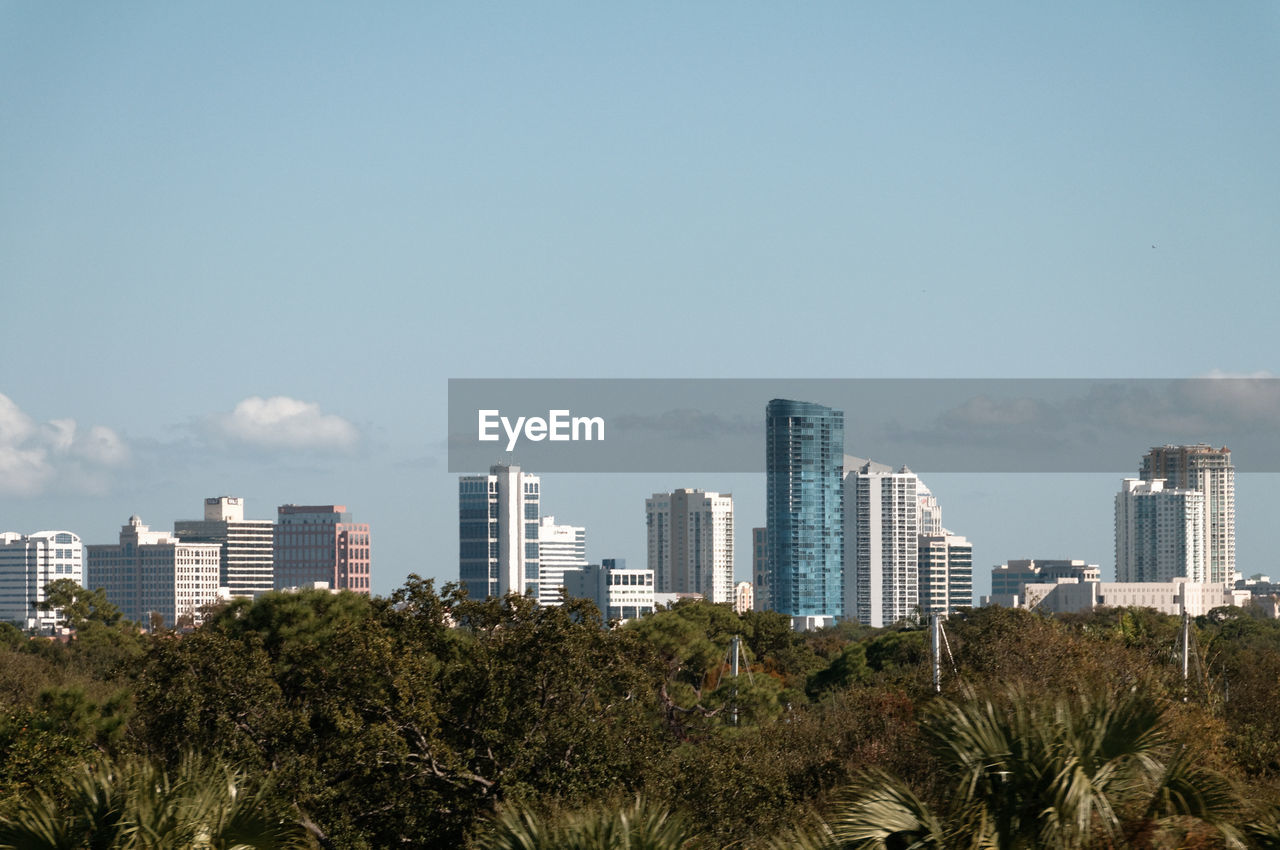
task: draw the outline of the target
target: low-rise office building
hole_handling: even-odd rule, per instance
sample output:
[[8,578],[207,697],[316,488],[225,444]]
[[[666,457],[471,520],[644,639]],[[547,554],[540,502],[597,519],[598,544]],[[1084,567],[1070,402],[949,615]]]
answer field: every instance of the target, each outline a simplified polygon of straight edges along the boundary
[[222,546],[218,544],[186,542],[166,532],[152,531],[135,514],[121,530],[118,544],[87,545],[86,577],[88,588],[103,588],[109,602],[119,608],[124,617],[148,629],[154,624],[172,627],[183,625],[199,626],[203,608],[226,597],[219,589]]
[[1216,608],[1227,606],[1243,607],[1251,602],[1251,594],[1247,591],[1239,591],[1217,583],[1193,582],[1183,578],[1176,578],[1166,582],[1104,582],[1063,579],[1051,584],[1030,584],[1025,587],[1026,598],[1021,607],[1053,613],[1075,613],[1088,611],[1098,607],[1138,607],[1151,608],[1166,614],[1200,616]]
[[624,559],[604,559],[601,564],[589,564],[581,569],[565,571],[566,589],[570,597],[592,599],[600,610],[606,622],[623,622],[652,613],[655,609],[654,571],[649,569],[628,569]]

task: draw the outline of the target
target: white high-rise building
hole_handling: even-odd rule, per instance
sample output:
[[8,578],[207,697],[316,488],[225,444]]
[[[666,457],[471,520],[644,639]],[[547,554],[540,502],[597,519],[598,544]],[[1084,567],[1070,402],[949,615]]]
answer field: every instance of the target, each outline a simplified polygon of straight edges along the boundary
[[512,593],[537,596],[540,579],[539,554],[540,480],[538,476],[522,472],[519,466],[494,465],[488,475],[462,476],[459,481],[459,534],[460,580],[471,598],[480,599]]
[[220,583],[232,597],[254,597],[272,590],[274,585],[274,537],[275,523],[270,520],[244,520],[244,500],[238,497],[222,496],[205,499],[203,520],[175,521],[174,535],[185,542],[217,543],[221,546]]
[[658,493],[646,500],[648,539],[648,566],[654,572],[657,593],[698,593],[711,603],[732,602],[734,589],[733,503],[732,495],[693,489],[678,489],[670,493]]
[[556,524],[554,516],[545,516],[540,519],[538,542],[539,546],[539,578],[538,599],[541,605],[558,606],[562,600],[561,591],[566,585],[566,572],[587,567],[586,552],[586,531],[584,527]]
[[1194,489],[1204,494],[1204,518],[1207,583],[1232,583],[1236,570],[1235,539],[1235,472],[1229,448],[1215,449],[1206,444],[1192,445],[1167,445],[1150,449],[1141,461],[1140,478],[1147,481],[1165,479],[1165,488]]
[[58,579],[69,579],[84,586],[83,547],[79,537],[67,531],[43,531],[28,535],[12,532],[0,533],[0,622],[9,622],[27,631],[51,631],[62,618],[61,610],[41,610],[47,584]]
[[880,628],[915,615],[951,614],[961,607],[972,607],[972,544],[943,527],[941,507],[930,489],[906,465],[899,468],[848,455],[844,459],[844,608],[847,617]]
[[918,536],[919,605],[922,615],[939,614],[946,616],[956,613],[960,607],[973,607],[972,564],[972,545],[964,537],[952,534],[944,529],[938,534],[922,534]]
[[1175,578],[1185,578],[1194,583],[1207,582],[1207,572],[1204,493],[1196,489],[1166,488],[1164,480],[1125,479],[1115,501],[1115,539],[1116,577],[1118,582],[1168,582]]
[[88,545],[86,572],[88,588],[103,588],[109,601],[119,608],[124,618],[150,628],[153,616],[161,619],[164,625],[171,627],[180,624],[200,625],[202,607],[220,601],[219,580],[221,561],[221,545],[213,543],[187,543],[166,532],[152,531],[135,515],[122,527],[118,544]]
[[925,484],[917,478],[916,490],[917,494],[919,525],[918,534],[935,536],[946,533],[942,525],[941,509],[936,498]]
[[893,467],[846,455],[844,463],[844,608],[846,616],[875,627],[890,625],[913,614],[919,605],[918,538],[920,523],[920,505],[918,493],[919,478],[905,466],[895,471]]

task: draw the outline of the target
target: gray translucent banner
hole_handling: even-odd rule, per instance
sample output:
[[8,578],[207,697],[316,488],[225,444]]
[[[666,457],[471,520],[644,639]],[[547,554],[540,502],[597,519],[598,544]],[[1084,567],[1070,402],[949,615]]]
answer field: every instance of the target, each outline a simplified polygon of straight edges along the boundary
[[815,380],[726,379],[450,379],[448,471],[456,473],[482,472],[495,464],[516,464],[535,472],[764,472],[765,463],[765,407],[774,397],[813,402],[844,412],[844,453],[922,472],[1136,472],[1142,455],[1152,446],[1206,443],[1231,449],[1234,466],[1241,472],[1280,472],[1280,378],[1215,377],[1187,379],[846,379]]

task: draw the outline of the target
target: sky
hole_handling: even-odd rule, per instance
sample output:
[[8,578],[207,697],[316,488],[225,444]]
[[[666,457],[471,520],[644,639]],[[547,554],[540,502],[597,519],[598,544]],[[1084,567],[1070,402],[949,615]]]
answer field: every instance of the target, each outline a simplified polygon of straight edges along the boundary
[[[449,378],[1152,378],[1276,374],[1280,198],[1280,6],[1246,3],[1023,4],[685,3],[84,4],[0,2],[0,530],[71,529],[89,543],[110,543],[132,513],[156,529],[199,516],[205,496],[242,495],[250,518],[273,518],[277,504],[343,504],[373,531],[373,592],[389,594],[410,574],[457,579],[457,485],[445,462]],[[927,478],[949,527],[973,540],[979,593],[993,564],[1019,557],[1079,557],[1112,568],[1112,499],[1127,468],[1111,474],[950,474]],[[644,496],[683,485],[735,493],[739,578],[749,577],[748,529],[764,521],[764,474],[546,474],[542,510],[587,529],[589,556],[644,561]],[[1273,474],[1252,474],[1238,455],[1238,547],[1245,572],[1280,571],[1263,535],[1280,503]]]

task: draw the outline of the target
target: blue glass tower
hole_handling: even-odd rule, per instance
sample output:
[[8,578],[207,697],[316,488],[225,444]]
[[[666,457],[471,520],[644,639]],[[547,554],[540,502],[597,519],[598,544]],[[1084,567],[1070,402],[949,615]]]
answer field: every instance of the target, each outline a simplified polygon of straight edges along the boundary
[[842,575],[843,563],[843,412],[813,403],[781,399],[769,401],[766,414],[767,523],[768,554],[774,609],[794,617],[841,617],[843,613]]

